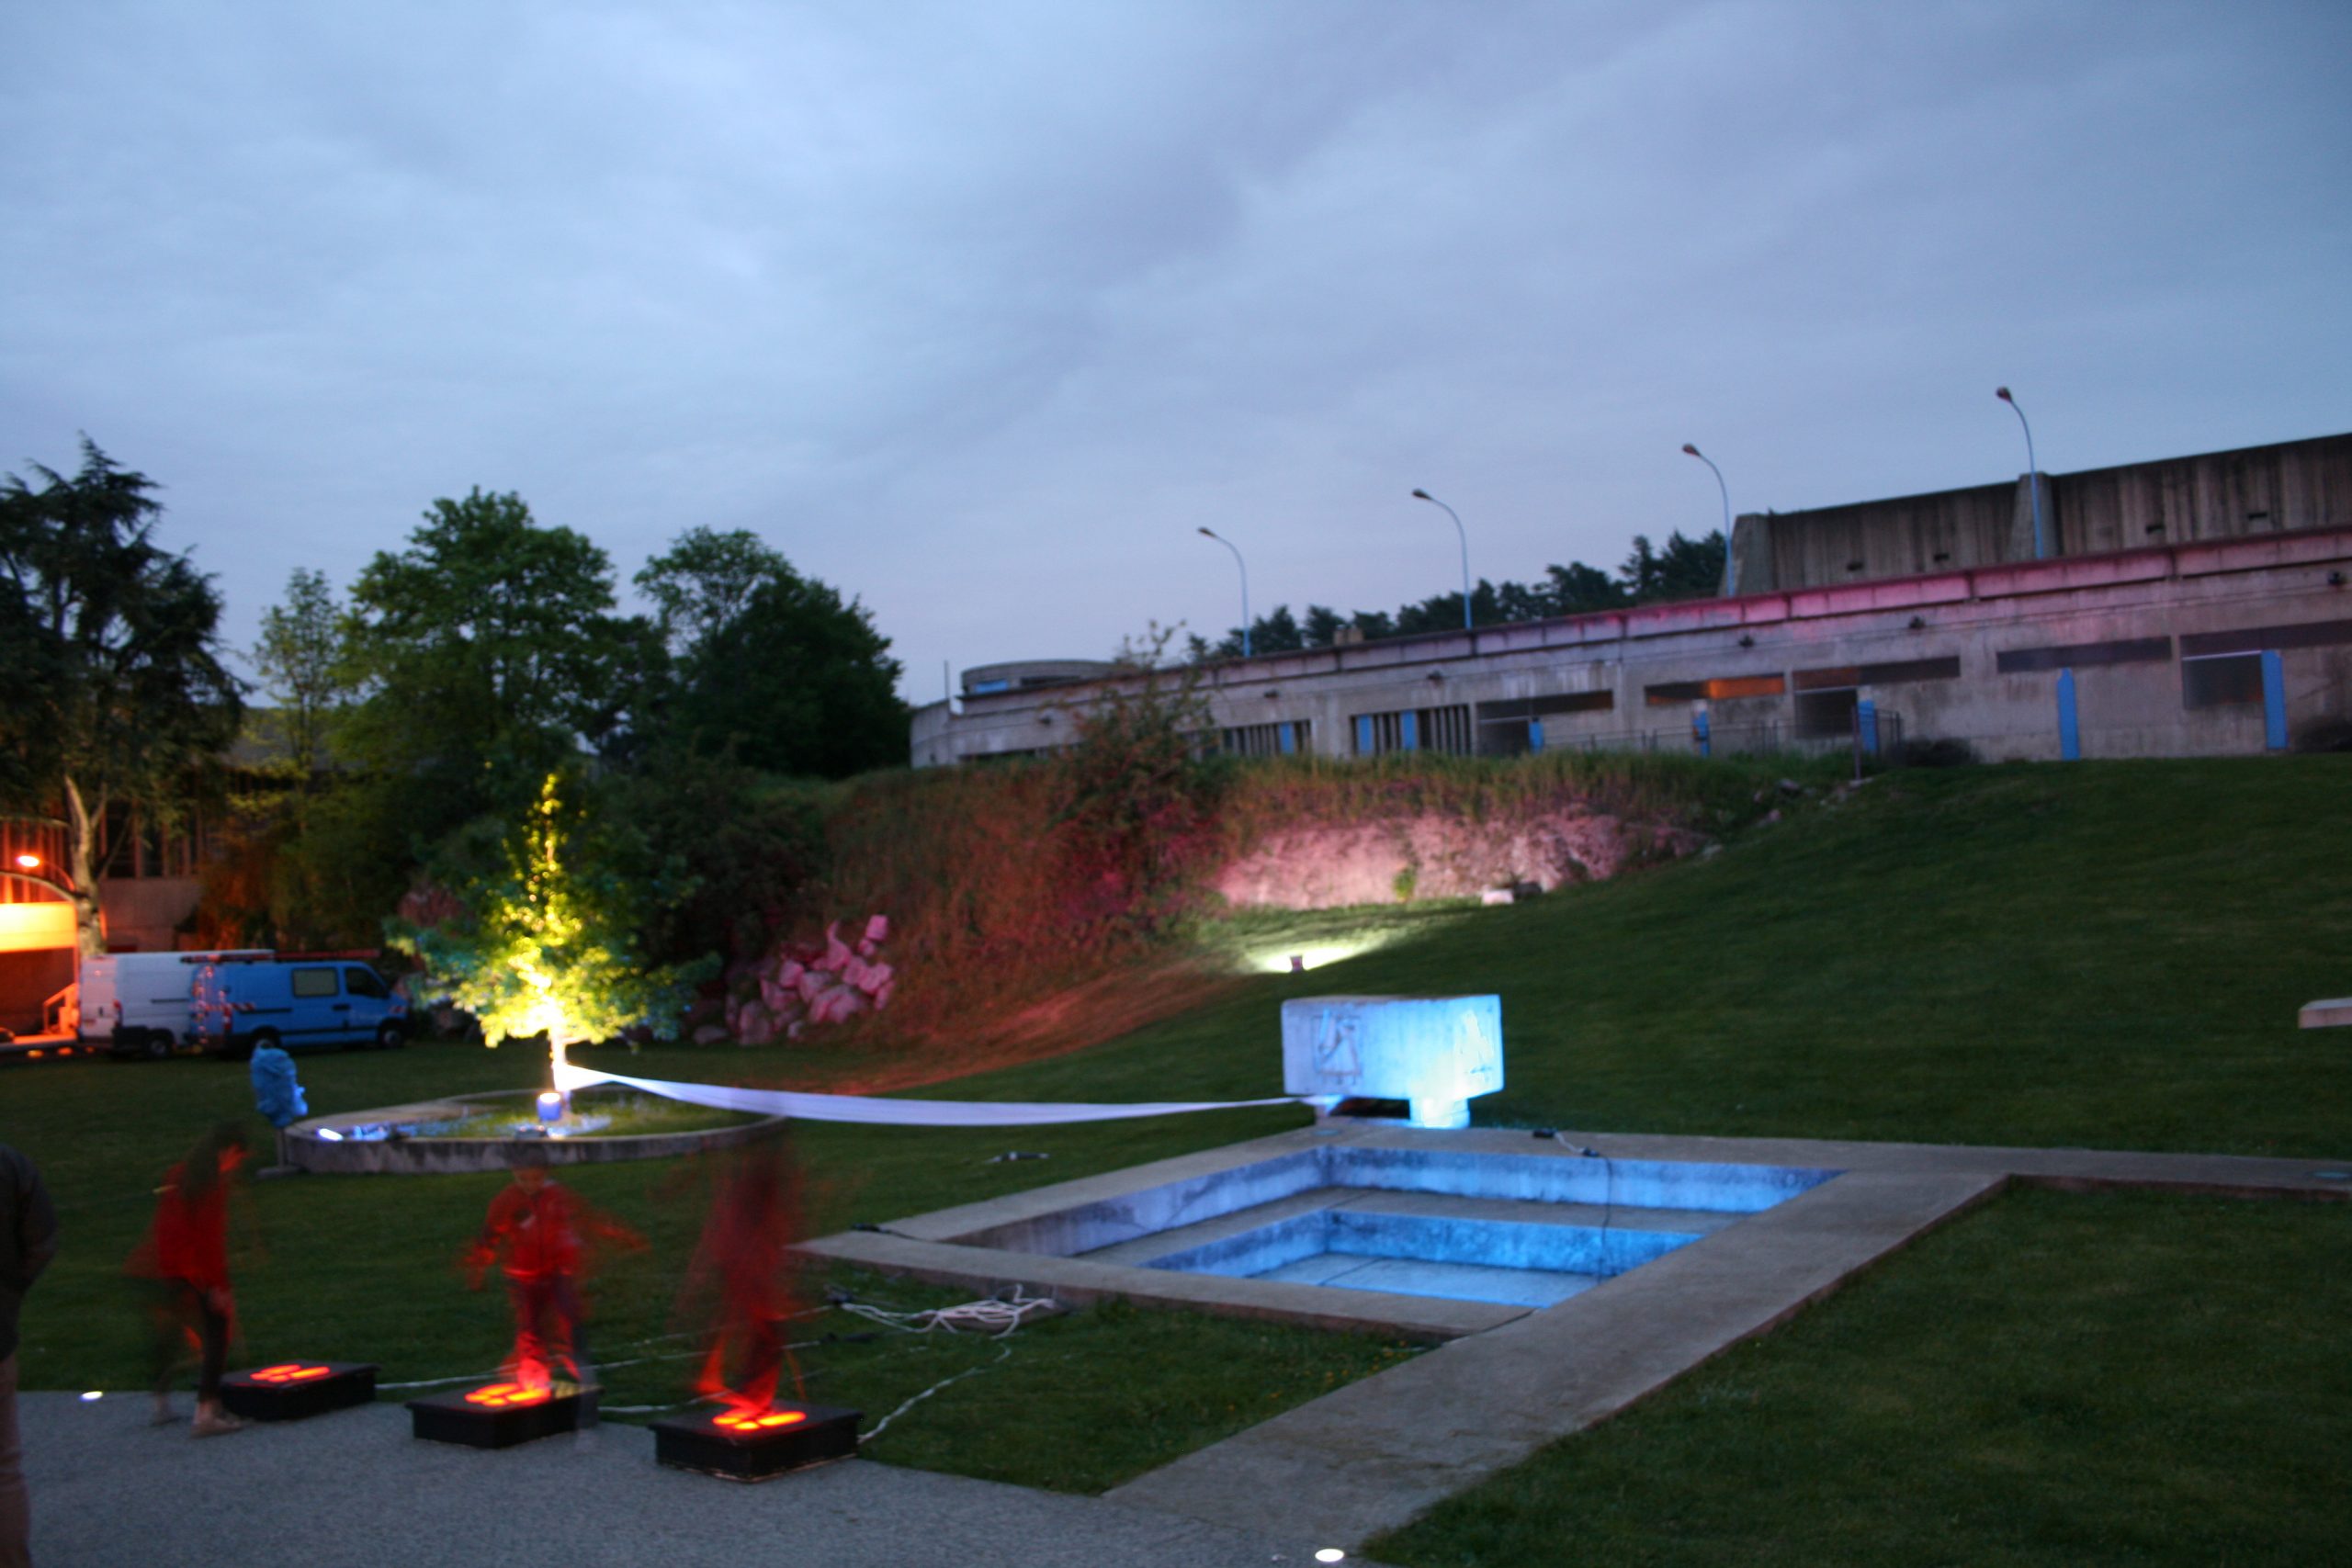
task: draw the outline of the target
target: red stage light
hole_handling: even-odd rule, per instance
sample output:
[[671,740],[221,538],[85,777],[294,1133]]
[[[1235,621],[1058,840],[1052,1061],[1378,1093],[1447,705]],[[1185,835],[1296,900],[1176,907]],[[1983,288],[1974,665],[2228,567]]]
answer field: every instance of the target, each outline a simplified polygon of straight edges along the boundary
[[464,1394],[466,1402],[492,1408],[506,1408],[543,1403],[550,1397],[550,1390],[546,1387],[534,1388],[513,1382],[502,1382],[484,1386]]
[[808,1419],[807,1412],[796,1410],[773,1410],[763,1413],[746,1412],[731,1412],[714,1417],[713,1425],[737,1432],[769,1430],[803,1422]]

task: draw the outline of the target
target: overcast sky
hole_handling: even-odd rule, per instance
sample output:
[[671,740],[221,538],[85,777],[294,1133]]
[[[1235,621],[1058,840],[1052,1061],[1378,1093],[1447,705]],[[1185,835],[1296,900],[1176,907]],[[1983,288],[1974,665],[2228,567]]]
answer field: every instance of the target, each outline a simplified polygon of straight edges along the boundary
[[241,648],[298,567],[346,584],[374,551],[399,548],[433,498],[505,489],[604,547],[626,580],[685,527],[747,528],[871,608],[921,702],[941,694],[943,663],[1103,656],[1155,619],[1216,635],[1239,618],[1234,559],[1194,530],[1213,525],[1247,553],[1252,607],[1389,608],[1457,585],[1456,537],[1423,486],[1464,517],[1474,575],[1526,580],[1575,558],[1614,568],[1633,536],[1719,526],[1714,479],[1679,448],[1692,440],[1723,466],[1735,511],[1785,510],[2003,479],[2024,469],[2022,433],[1992,389],[2013,387],[2055,472],[2352,430],[2352,4],[2312,3],[1567,4],[1086,0],[805,4],[470,0],[458,4],[76,3],[11,6],[0,54],[0,468],[74,468],[77,432],[166,486],[160,539],[217,576]]

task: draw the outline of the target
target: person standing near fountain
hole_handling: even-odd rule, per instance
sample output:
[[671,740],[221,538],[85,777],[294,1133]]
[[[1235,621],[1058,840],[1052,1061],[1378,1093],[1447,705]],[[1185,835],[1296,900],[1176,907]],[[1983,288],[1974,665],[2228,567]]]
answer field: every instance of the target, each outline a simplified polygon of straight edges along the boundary
[[201,1137],[184,1161],[171,1168],[157,1193],[157,1206],[150,1234],[125,1266],[129,1275],[152,1282],[151,1315],[155,1328],[155,1420],[158,1425],[175,1419],[169,1395],[185,1341],[194,1339],[200,1356],[193,1436],[206,1437],[239,1431],[248,1424],[221,1409],[220,1386],[234,1318],[234,1303],[227,1265],[227,1216],[230,1179],[250,1153],[245,1129],[235,1122],[220,1122]]
[[518,1331],[507,1376],[529,1387],[546,1386],[553,1365],[560,1360],[573,1382],[583,1389],[593,1386],[594,1368],[585,1344],[580,1288],[585,1258],[584,1240],[605,1241],[629,1250],[643,1250],[648,1245],[627,1226],[596,1212],[549,1174],[544,1150],[526,1146],[515,1153],[512,1181],[492,1200],[482,1229],[464,1257],[469,1290],[482,1290],[490,1265],[502,1261]]

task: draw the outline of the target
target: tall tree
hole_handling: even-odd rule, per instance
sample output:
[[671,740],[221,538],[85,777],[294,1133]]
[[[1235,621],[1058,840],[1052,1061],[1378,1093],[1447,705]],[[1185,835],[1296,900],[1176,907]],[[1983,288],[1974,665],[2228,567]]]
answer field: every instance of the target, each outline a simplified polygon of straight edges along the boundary
[[756,592],[770,581],[793,575],[787,559],[748,530],[719,532],[697,526],[681,535],[667,553],[651,558],[634,579],[636,585],[656,604],[656,626],[671,652],[682,654],[717,632],[744,610]]
[[1622,607],[1629,602],[1625,588],[1601,570],[1578,561],[1563,568],[1555,563],[1547,569],[1548,582],[1544,592],[1547,602],[1546,615],[1571,615]]
[[757,588],[738,613],[694,646],[681,661],[679,682],[666,720],[676,742],[702,756],[722,756],[768,773],[836,778],[907,761],[907,715],[894,690],[901,669],[864,607],[824,583],[801,578],[786,569]]
[[345,690],[339,672],[343,659],[341,612],[326,577],[314,570],[298,569],[289,575],[285,604],[266,610],[252,660],[262,678],[262,690],[276,703],[276,728],[305,787],[326,761],[327,723]]
[[677,663],[662,723],[670,742],[694,756],[722,758],[768,773],[836,777],[906,761],[906,714],[894,691],[900,669],[864,606],[820,581],[799,575],[785,558],[745,531],[719,534],[695,528],[638,574],[637,584],[654,601]]
[[107,867],[100,840],[110,807],[119,801],[163,812],[183,795],[192,772],[213,761],[235,734],[242,711],[239,684],[220,660],[220,598],[208,577],[151,538],[159,508],[147,476],[119,468],[85,435],[81,470],[71,479],[34,464],[38,490],[12,472],[0,486],[0,658],[10,674],[0,705],[0,782],[17,807],[43,812],[62,808],[70,863],[62,869],[9,867],[6,873],[50,887],[74,903],[80,952],[90,956],[105,951],[96,885]]
[[1694,540],[1677,533],[1670,535],[1663,550],[1654,547],[1646,536],[1635,535],[1632,553],[1620,569],[1620,577],[1633,604],[1709,597],[1720,592],[1724,566],[1724,547],[1723,532],[1716,529]]
[[428,838],[483,811],[517,809],[541,779],[578,752],[582,740],[604,743],[626,724],[630,670],[644,651],[645,631],[614,615],[613,571],[605,552],[578,532],[538,524],[514,493],[487,494],[477,488],[463,501],[437,500],[401,553],[379,552],[355,581],[344,626],[345,659],[340,673],[358,696],[335,735],[338,750],[362,771],[401,786]]
[[460,915],[435,926],[388,922],[393,943],[424,959],[427,988],[476,1016],[491,1046],[505,1039],[545,1036],[549,1046],[555,1088],[568,1094],[565,1049],[571,1043],[605,1039],[640,1022],[672,1029],[709,965],[656,966],[640,953],[638,935],[648,914],[642,886],[597,852],[581,803],[580,781],[551,773],[520,818],[503,831],[497,851],[476,873],[456,883]]

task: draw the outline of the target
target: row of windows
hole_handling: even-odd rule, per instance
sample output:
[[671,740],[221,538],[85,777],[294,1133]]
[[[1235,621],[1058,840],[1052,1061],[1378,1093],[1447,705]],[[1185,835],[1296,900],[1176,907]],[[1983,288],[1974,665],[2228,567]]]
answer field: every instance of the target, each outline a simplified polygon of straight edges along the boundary
[[[1613,693],[1600,690],[1461,705],[1353,715],[1353,753],[1365,756],[1422,750],[1460,754],[1506,754],[1543,749],[1544,720],[1548,716],[1613,711]],[[1830,739],[1851,733],[1860,688],[1960,678],[1961,659],[1950,656],[1653,683],[1644,687],[1645,706],[1792,696],[1795,739]],[[2261,649],[2352,644],[2352,619],[2180,637],[2184,706],[2191,710],[2264,701]],[[2005,675],[2171,660],[2173,637],[2156,637],[1998,651],[1996,671]],[[1309,726],[1303,720],[1235,727],[1222,731],[1221,749],[1227,753],[1257,757],[1310,750]]]

